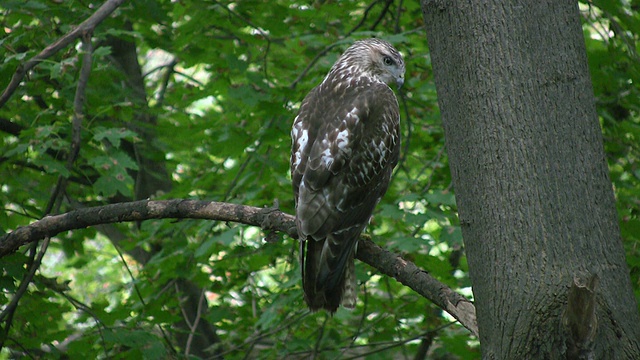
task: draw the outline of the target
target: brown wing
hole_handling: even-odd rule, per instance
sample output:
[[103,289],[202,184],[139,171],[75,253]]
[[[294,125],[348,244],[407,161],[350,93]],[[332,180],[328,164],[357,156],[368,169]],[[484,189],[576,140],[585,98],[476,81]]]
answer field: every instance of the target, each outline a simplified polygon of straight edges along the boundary
[[323,307],[335,312],[342,296],[345,268],[351,267],[357,239],[368,222],[374,207],[387,189],[392,170],[397,163],[399,152],[399,117],[397,100],[389,87],[383,84],[373,83],[343,88],[343,92],[337,92],[324,83],[309,94],[303,102],[292,131],[293,141],[291,163],[293,185],[296,198],[296,221],[301,239],[308,239],[306,252],[301,248],[303,260],[303,284],[307,301],[312,309]]

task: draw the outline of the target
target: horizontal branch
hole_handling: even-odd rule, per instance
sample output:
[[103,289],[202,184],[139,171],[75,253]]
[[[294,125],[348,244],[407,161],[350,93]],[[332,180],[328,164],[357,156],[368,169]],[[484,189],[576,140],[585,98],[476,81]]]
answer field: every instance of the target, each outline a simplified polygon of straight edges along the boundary
[[[219,202],[175,199],[159,201],[145,200],[80,209],[63,214],[46,217],[29,225],[17,229],[0,237],[0,258],[17,251],[20,246],[73,229],[80,229],[102,224],[160,219],[202,219],[240,223],[259,227],[266,231],[275,231],[282,232],[293,238],[298,238],[293,216],[272,208],[262,208]],[[360,260],[409,287],[450,314],[475,335],[478,335],[474,304],[470,301],[410,262],[395,254],[383,249],[364,237],[360,239],[356,256]]]
[[292,216],[273,209],[207,201],[174,199],[161,201],[145,200],[120,203],[95,207],[79,209],[63,214],[46,217],[27,226],[21,227],[0,237],[0,258],[15,251],[21,246],[31,242],[41,240],[47,236],[52,237],[62,232],[103,224],[122,222],[140,221],[154,219],[202,219],[235,222],[262,227],[268,217],[273,226],[265,226],[264,230],[275,230],[284,232],[293,237],[297,237],[294,221]]

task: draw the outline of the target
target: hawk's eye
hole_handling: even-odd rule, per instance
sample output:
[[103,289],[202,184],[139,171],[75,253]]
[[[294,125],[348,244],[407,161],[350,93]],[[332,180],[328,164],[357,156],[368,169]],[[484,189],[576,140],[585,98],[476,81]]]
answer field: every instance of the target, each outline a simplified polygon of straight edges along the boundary
[[388,56],[384,56],[383,59],[384,64],[388,66],[390,66],[395,65],[395,61],[390,57]]

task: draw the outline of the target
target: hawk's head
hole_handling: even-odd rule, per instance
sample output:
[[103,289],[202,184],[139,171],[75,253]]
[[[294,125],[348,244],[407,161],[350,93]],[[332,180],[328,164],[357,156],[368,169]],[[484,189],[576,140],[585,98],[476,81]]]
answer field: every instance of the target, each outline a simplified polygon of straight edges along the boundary
[[342,77],[348,77],[364,75],[375,79],[389,85],[394,81],[397,85],[399,89],[404,82],[405,65],[401,54],[389,43],[383,40],[373,38],[357,41],[345,51],[332,68],[329,75],[336,72],[341,73]]

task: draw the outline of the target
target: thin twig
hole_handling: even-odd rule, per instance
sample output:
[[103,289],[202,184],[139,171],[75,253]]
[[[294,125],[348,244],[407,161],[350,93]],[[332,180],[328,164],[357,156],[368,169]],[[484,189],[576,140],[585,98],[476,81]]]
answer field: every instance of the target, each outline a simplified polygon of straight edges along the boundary
[[[432,333],[436,333],[456,323],[454,322],[450,322],[435,328],[437,329],[430,330],[420,334],[403,340],[397,341],[388,342],[388,345],[384,346],[380,348],[376,349],[347,358],[343,358],[343,360],[349,360],[353,359],[364,358],[365,356],[370,355],[391,349],[405,344],[412,341],[419,339]],[[364,346],[370,347],[382,344],[377,344],[369,344]]]
[[258,333],[252,339],[251,337],[243,342],[243,344],[238,345],[228,350],[216,355],[216,356],[224,356],[232,353],[237,351],[242,348],[247,344],[250,344],[250,348],[245,351],[245,358],[249,358],[251,354],[251,350],[255,346],[257,342],[264,338],[272,335],[284,330],[290,329],[293,324],[300,323],[301,319],[310,314],[310,311],[307,309],[302,309],[297,311],[292,315],[288,318],[284,320],[276,327],[262,333]]
[[131,280],[131,282],[140,302],[143,306],[143,310],[147,305],[144,299],[138,286],[137,285],[137,280],[133,274],[124,257],[124,256],[119,247],[114,244],[113,244],[116,251],[118,255],[120,260],[125,268]]
[[342,352],[341,351],[341,356],[344,356],[344,353],[353,346],[358,338],[362,332],[364,325],[366,319],[368,314],[367,310],[368,306],[368,297],[367,282],[362,282],[363,292],[363,296],[362,300],[363,304],[362,314],[360,317],[359,323],[356,332],[352,335],[348,346],[344,348]]
[[[143,307],[143,312],[147,306],[146,302],[143,297],[137,283],[136,279],[126,261],[123,254],[118,246],[114,242],[113,244],[115,249],[119,256],[120,260],[124,266],[131,280],[131,282],[138,298]],[[161,334],[169,349],[172,349],[175,354],[175,350],[168,335],[165,331],[161,324],[155,324],[159,329]]]
[[604,14],[610,23],[610,27],[615,33],[615,35],[621,38],[623,43],[627,46],[629,57],[636,61],[640,61],[640,57],[638,54],[635,43],[636,43],[635,39],[629,36],[628,33],[616,19],[613,15],[605,11]]
[[[73,103],[72,131],[71,144],[71,148],[66,165],[67,170],[72,171],[76,160],[79,154],[81,143],[81,139],[82,123],[84,119],[84,107],[86,95],[86,89],[92,66],[92,60],[93,48],[91,40],[92,34],[91,30],[82,34],[82,63]],[[64,193],[66,188],[67,181],[67,177],[59,176],[60,193]]]
[[174,75],[179,76],[181,76],[192,82],[198,86],[200,87],[204,87],[204,83],[198,80],[192,76],[182,72],[175,69],[173,71]]
[[320,327],[318,335],[314,346],[313,351],[312,359],[316,359],[319,354],[322,353],[318,350],[320,350],[320,346],[324,333],[328,321],[330,317],[326,314],[325,313],[325,318],[321,327]]
[[[71,146],[65,167],[71,172],[76,159],[79,154],[81,143],[81,139],[82,121],[84,117],[83,109],[84,105],[86,88],[91,71],[93,50],[91,40],[92,32],[88,30],[81,34],[82,38],[82,63],[74,97],[73,106]],[[67,185],[67,177],[59,176],[48,205],[44,212],[45,216],[58,211],[60,206],[60,194],[64,193]],[[58,204],[55,211],[53,208],[55,203]]]
[[4,336],[0,337],[0,349],[4,347],[4,342],[7,338],[8,333],[11,326],[12,320],[19,301],[26,291],[29,284],[32,280],[26,281],[26,279],[33,279],[34,276],[41,263],[43,257],[50,242],[50,237],[45,237],[40,250],[29,269],[29,270],[10,302],[5,309],[0,315],[0,322],[5,320]]
[[400,169],[406,170],[404,167],[404,163],[406,159],[409,154],[409,147],[412,135],[413,123],[407,106],[406,97],[404,93],[400,93],[400,99],[403,106],[402,107],[405,113],[405,121],[403,121],[407,123],[407,134],[406,138],[402,140],[403,147],[399,161],[395,171],[393,172],[392,177],[392,181]]
[[344,37],[347,38],[349,37],[363,25],[367,18],[369,13],[372,9],[380,0],[374,0],[373,2],[368,5],[364,12],[362,17],[358,23],[352,29],[348,31]]
[[[422,194],[428,193],[427,192],[431,186],[434,176],[436,173],[435,168],[431,173],[428,178],[427,184],[425,185],[421,191]],[[440,160],[444,152],[445,148],[443,145],[439,150],[435,157],[430,163],[430,164],[435,166]]]
[[318,53],[307,66],[289,86],[290,89],[294,89],[297,85],[307,74],[311,69],[319,60],[319,59],[325,55],[334,48],[347,42],[347,41],[343,39],[328,46]]
[[271,81],[269,80],[268,71],[268,55],[271,48],[271,41],[269,38],[265,38],[267,39],[267,43],[263,58],[263,71],[264,77],[267,81]]
[[187,323],[190,329],[187,341],[185,347],[185,358],[189,358],[190,349],[199,324],[199,322],[202,317],[203,308],[205,292],[203,288],[200,295],[196,312],[196,316],[193,322],[193,324],[189,324],[188,315],[184,312],[184,308],[182,307],[183,315],[185,319],[185,323]]
[[267,69],[268,65],[267,59],[271,44],[272,41],[270,35],[261,28],[252,22],[230,8],[229,6],[220,4],[228,13],[239,19],[246,24],[251,27],[255,30],[264,38],[267,43],[266,51],[263,51],[264,54],[263,59],[263,68],[265,79],[268,79]]
[[174,69],[178,62],[177,58],[174,57],[170,63],[164,66],[167,68],[165,75],[163,77],[162,82],[157,98],[157,102],[155,106],[157,108],[161,108],[164,102],[166,92],[168,88],[171,77],[174,73]]
[[388,11],[391,4],[392,2],[393,4],[393,0],[388,0],[385,2],[385,6],[379,16],[374,22],[374,23],[370,28],[371,31],[374,31],[376,27],[377,27],[384,17]]
[[[258,154],[258,150],[259,150],[263,143],[263,138],[266,131],[261,131],[260,135],[255,141],[254,151],[250,152],[247,157],[243,163],[240,167],[234,178],[228,186],[222,199],[224,202],[229,200],[233,190],[240,180],[241,175],[243,174],[249,164],[254,158]],[[271,117],[263,129],[267,130],[271,128],[275,121],[275,117]]]
[[400,20],[402,12],[403,6],[403,0],[400,0],[398,5],[397,6],[395,18],[394,31],[394,33],[399,33],[401,28],[400,25]]
[[53,286],[46,286],[50,289],[58,293],[68,301],[78,310],[82,311],[86,313],[93,318],[96,323],[99,336],[100,337],[102,346],[105,352],[107,351],[107,346],[102,329],[107,327],[98,316],[91,308],[91,307],[85,304],[63,291],[57,287]]
[[[24,360],[24,356],[28,356],[29,358],[33,360],[40,359],[40,356],[36,357],[36,355],[32,354],[32,352],[21,343],[16,339],[12,337],[9,337],[6,339],[11,341],[16,345],[18,346],[23,353],[19,355],[21,355]],[[23,341],[24,338],[19,339]]]

